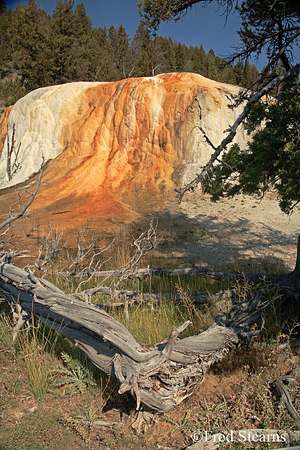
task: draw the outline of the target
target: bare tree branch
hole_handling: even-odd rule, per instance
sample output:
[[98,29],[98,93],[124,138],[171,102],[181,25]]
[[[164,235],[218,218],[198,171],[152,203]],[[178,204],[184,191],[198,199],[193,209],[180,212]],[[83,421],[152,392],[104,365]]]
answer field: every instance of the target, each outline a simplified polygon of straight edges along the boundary
[[[31,196],[28,202],[24,204],[20,211],[17,213],[12,215],[6,220],[0,224],[0,230],[9,225],[21,217],[25,215],[26,212],[32,203],[35,198],[40,186],[42,178],[43,172],[43,162],[40,170],[40,174],[34,192],[24,191],[27,193]],[[43,161],[44,163],[44,158]]]
[[[48,266],[53,264],[54,259],[60,250],[61,245],[61,241],[63,234],[63,230],[59,230],[58,227],[53,228],[51,222],[50,222],[48,226],[48,233],[46,236],[43,229],[43,235],[41,239],[41,244],[38,250],[38,255],[35,262],[35,267],[42,272],[48,273]],[[32,269],[31,265],[30,267],[31,271]]]
[[[108,279],[112,279],[110,290],[111,292],[118,287],[121,283],[123,281],[131,276],[135,272],[140,261],[144,256],[156,247],[160,238],[156,235],[157,223],[152,217],[150,220],[148,231],[142,232],[138,238],[134,239],[130,246],[134,248],[133,255],[127,263],[113,271],[106,271],[104,278],[97,286],[80,292],[80,287],[88,280],[83,280],[77,288],[76,293],[83,295],[87,295],[89,298],[97,293],[101,292],[101,288],[106,289],[103,285]],[[93,277],[97,276],[100,265],[98,262],[94,267],[93,271],[89,272],[89,280]],[[85,269],[82,270],[82,276],[85,272]],[[114,243],[112,242],[108,248]],[[150,273],[148,273],[149,277]]]
[[[12,138],[12,140],[10,144],[9,135],[9,129],[7,125],[7,166],[6,170],[7,174],[7,180],[9,181],[11,180],[13,176],[20,167],[20,166],[17,161],[21,146],[20,142],[17,151],[15,148],[15,122],[13,125]],[[14,158],[13,160],[13,156],[14,154]]]

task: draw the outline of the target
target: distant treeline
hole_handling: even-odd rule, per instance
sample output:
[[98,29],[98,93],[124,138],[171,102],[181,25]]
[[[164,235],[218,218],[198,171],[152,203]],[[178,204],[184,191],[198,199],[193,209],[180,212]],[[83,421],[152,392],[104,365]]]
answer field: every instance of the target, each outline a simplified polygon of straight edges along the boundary
[[94,28],[90,19],[86,14],[83,4],[79,4],[74,8],[74,0],[58,0],[52,17],[39,7],[34,0],[29,0],[28,5],[19,5],[14,10],[7,8],[4,0],[0,0],[0,108],[13,104],[17,99],[36,88],[74,81],[114,81],[125,78],[150,76],[168,72],[194,72],[217,81],[248,87],[258,78],[257,66],[246,63],[226,64],[226,60],[219,57],[211,50],[206,54],[202,46],[188,47],[169,38],[157,36],[153,39],[141,23],[131,41],[123,25],[117,29],[112,26],[108,29],[104,28]]

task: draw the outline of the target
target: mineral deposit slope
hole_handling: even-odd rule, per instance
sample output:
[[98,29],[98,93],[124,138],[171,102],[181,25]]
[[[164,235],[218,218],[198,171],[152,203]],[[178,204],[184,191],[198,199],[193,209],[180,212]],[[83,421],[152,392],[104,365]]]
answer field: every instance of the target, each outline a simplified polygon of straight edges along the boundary
[[[43,157],[46,162],[42,185],[32,208],[36,210],[93,217],[139,213],[146,204],[151,208],[163,207],[165,201],[177,186],[190,180],[208,160],[213,149],[208,145],[205,134],[215,146],[222,140],[225,131],[234,121],[240,112],[240,108],[229,108],[239,91],[239,87],[218,83],[193,73],[171,73],[149,78],[134,78],[108,83],[96,83],[82,82],[38,89],[18,101],[0,120],[0,189],[25,182],[38,171]],[[16,154],[12,159],[11,180],[7,175],[7,150],[13,140]],[[240,127],[235,140],[244,145],[247,138],[244,129]]]

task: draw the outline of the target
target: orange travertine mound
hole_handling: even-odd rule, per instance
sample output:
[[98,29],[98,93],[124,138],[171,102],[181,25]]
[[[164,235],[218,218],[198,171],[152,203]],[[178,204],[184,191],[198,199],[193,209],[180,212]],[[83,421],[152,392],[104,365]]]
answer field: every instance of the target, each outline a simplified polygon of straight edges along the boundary
[[[173,195],[175,187],[190,180],[207,161],[212,151],[205,138],[205,133],[214,145],[218,145],[228,127],[232,125],[240,110],[228,108],[238,91],[237,87],[216,82],[193,73],[171,73],[149,78],[134,78],[108,83],[73,83],[36,90],[22,99],[0,119],[0,152],[3,145],[0,167],[0,185],[2,189],[25,181],[36,172],[43,154],[47,161],[44,172],[43,183],[31,209],[35,211],[46,211],[50,214],[64,213],[77,217],[133,216],[140,213],[147,204],[148,208],[163,207],[169,195]],[[10,182],[5,181],[5,141],[7,121],[16,124],[16,146],[21,142],[20,167]],[[245,131],[241,128],[235,140],[243,144],[246,140]]]

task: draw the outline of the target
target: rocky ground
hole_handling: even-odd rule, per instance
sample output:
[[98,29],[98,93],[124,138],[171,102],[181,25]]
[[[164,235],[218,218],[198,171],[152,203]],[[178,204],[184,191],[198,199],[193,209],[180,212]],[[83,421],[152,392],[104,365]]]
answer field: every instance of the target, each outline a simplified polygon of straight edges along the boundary
[[188,194],[180,205],[173,206],[174,220],[181,218],[179,226],[186,226],[186,239],[179,239],[173,256],[186,258],[197,264],[201,264],[216,268],[226,267],[233,270],[246,270],[253,269],[258,265],[266,271],[271,270],[292,270],[295,264],[297,240],[300,229],[300,211],[297,207],[289,217],[280,210],[275,195],[271,194],[260,200],[242,195],[231,199],[224,199],[216,203],[212,203],[209,198],[198,194]]
[[[158,232],[163,235],[158,253],[177,264],[191,264],[207,266],[215,269],[245,271],[263,271],[268,272],[293,270],[295,264],[297,239],[300,231],[300,208],[296,207],[289,217],[280,210],[275,194],[271,193],[261,200],[252,197],[241,195],[231,199],[225,199],[213,204],[207,196],[196,192],[187,194],[179,206],[174,196],[164,210],[142,212],[133,222],[117,216],[90,220],[87,216],[82,216],[82,224],[75,222],[65,214],[48,214],[45,210],[42,215],[33,211],[28,217],[19,221],[14,228],[15,237],[18,249],[29,250],[22,258],[34,258],[41,236],[48,231],[49,223],[60,230],[64,230],[65,236],[74,234],[82,225],[88,223],[89,233],[99,236],[107,235],[111,238],[121,231],[128,241],[149,227],[149,216],[156,218],[158,223]],[[0,221],[5,220],[12,204],[16,202],[16,192],[12,189],[1,193],[1,206]]]

